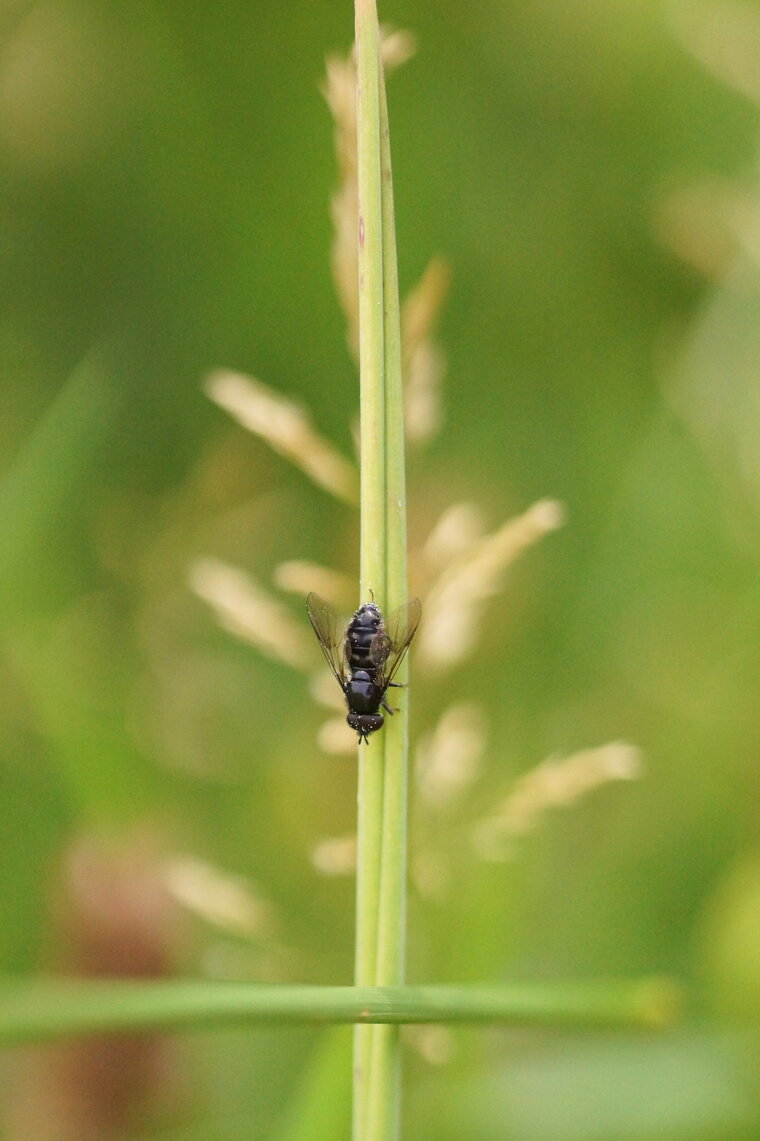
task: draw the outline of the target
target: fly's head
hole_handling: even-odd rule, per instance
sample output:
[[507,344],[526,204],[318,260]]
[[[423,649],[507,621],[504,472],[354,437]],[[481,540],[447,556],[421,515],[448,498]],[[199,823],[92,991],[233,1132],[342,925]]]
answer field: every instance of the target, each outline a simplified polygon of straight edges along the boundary
[[358,738],[360,745],[362,741],[368,744],[368,738],[370,734],[380,729],[384,723],[384,718],[380,713],[366,714],[350,712],[347,716],[347,722],[350,727],[358,733]]
[[382,614],[377,604],[372,601],[362,605],[356,612],[354,616],[354,621],[358,621],[364,624],[376,627],[380,627],[383,622]]

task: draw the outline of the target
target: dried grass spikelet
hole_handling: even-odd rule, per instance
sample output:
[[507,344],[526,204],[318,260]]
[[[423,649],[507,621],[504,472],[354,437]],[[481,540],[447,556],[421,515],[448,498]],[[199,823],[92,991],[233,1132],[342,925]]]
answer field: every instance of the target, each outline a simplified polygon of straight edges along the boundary
[[[353,358],[358,362],[358,248],[357,241],[358,195],[356,159],[356,91],[355,58],[352,51],[347,57],[332,55],[326,61],[326,79],[321,89],[335,122],[334,141],[339,169],[339,184],[330,204],[334,233],[331,260],[336,291],[346,319],[346,339]],[[443,259],[433,259],[402,308],[402,349],[405,384],[405,418],[407,439],[419,442],[428,439],[438,431],[442,422],[440,387],[445,368],[445,359],[433,336],[435,325],[449,282],[449,270]],[[413,37],[408,32],[381,29],[381,52],[386,75],[409,59],[416,49]]]
[[315,869],[323,875],[333,877],[349,875],[355,873],[356,867],[357,847],[356,834],[351,834],[343,836],[327,838],[319,842],[313,849],[311,853],[311,861]]
[[309,691],[314,700],[324,708],[334,711],[345,710],[345,704],[343,695],[337,686],[331,671],[326,668],[314,674],[309,683]]
[[[347,322],[347,341],[353,357],[358,361],[358,250],[357,243],[358,209],[356,119],[356,73],[355,56],[353,50],[347,56],[329,55],[326,62],[326,78],[321,89],[334,121],[334,142],[339,168],[339,186],[332,199],[331,210],[334,232],[331,260],[336,291]],[[417,48],[411,33],[381,28],[380,48],[386,75],[409,59]]]
[[349,608],[349,601],[356,591],[355,583],[346,575],[333,569],[305,560],[291,560],[280,564],[274,570],[273,579],[276,586],[285,591],[303,596],[313,591],[322,596],[326,601],[339,610]]
[[735,189],[726,203],[726,212],[731,233],[737,240],[740,250],[753,259],[756,265],[760,264],[760,199],[756,188],[750,193]]
[[313,699],[323,707],[336,713],[320,726],[317,739],[319,747],[324,753],[336,756],[355,755],[356,743],[355,732],[347,726],[345,700],[332,674],[327,668],[312,676],[309,688]]
[[561,526],[563,519],[563,508],[557,501],[543,500],[536,503],[523,514],[509,521],[494,533],[480,538],[444,569],[431,586],[425,601],[425,621],[421,626],[417,641],[417,655],[432,666],[448,667],[464,658],[473,648],[477,635],[477,627],[484,604],[499,591],[503,572],[528,548],[545,535]]
[[163,876],[167,889],[177,902],[207,923],[227,933],[252,939],[271,938],[274,926],[272,905],[259,894],[255,887],[242,876],[225,873],[212,865],[192,855],[182,855],[165,862]]
[[357,286],[358,272],[357,241],[358,193],[356,159],[355,61],[352,54],[347,58],[331,54],[326,60],[326,78],[322,91],[335,122],[334,139],[340,174],[339,185],[331,200],[331,215],[334,232],[331,256],[333,279],[340,304],[346,319],[346,339],[352,355],[357,360],[359,339],[358,290]]
[[427,571],[431,573],[438,573],[471,550],[484,533],[485,525],[483,513],[478,504],[469,502],[454,503],[444,510],[429,535],[421,552]]
[[473,843],[479,854],[488,859],[504,859],[511,855],[516,839],[536,829],[546,811],[569,806],[589,792],[609,782],[636,779],[641,772],[641,754],[637,748],[625,742],[613,742],[599,748],[583,750],[562,759],[549,758],[521,777],[495,813],[480,821],[473,832]]
[[665,195],[658,204],[653,220],[655,231],[662,243],[683,261],[709,280],[719,279],[735,260],[743,234],[758,232],[758,215],[757,200],[728,182],[715,179],[703,179],[690,185],[682,186]]
[[313,646],[302,624],[298,622],[288,609],[276,600],[247,574],[219,560],[209,558],[195,561],[190,570],[190,585],[195,594],[210,605],[221,627],[254,646],[271,659],[285,663],[294,668],[303,671],[312,659]]
[[251,377],[229,370],[217,370],[207,377],[204,387],[208,396],[247,429],[261,437],[277,452],[287,458],[316,484],[342,500],[354,505],[358,502],[358,474],[354,466],[314,429],[307,413],[298,405]]
[[737,0],[726,0],[716,3],[695,3],[669,5],[667,11],[671,24],[680,43],[688,51],[709,71],[719,79],[756,103],[760,105],[760,12],[755,4]]
[[441,1025],[408,1025],[403,1027],[403,1039],[406,1046],[414,1049],[425,1062],[433,1066],[442,1066],[451,1063],[457,1056],[457,1040],[453,1032],[449,1027]]
[[420,797],[428,805],[438,809],[445,808],[457,799],[478,776],[486,739],[485,719],[479,706],[473,703],[460,703],[445,710],[432,733],[421,740],[416,752],[415,763],[415,774]]
[[445,355],[434,337],[435,326],[450,283],[450,268],[442,258],[434,258],[427,267],[422,277],[404,302],[401,316],[406,438],[411,442],[424,442],[439,433],[442,423],[441,384],[445,371]]

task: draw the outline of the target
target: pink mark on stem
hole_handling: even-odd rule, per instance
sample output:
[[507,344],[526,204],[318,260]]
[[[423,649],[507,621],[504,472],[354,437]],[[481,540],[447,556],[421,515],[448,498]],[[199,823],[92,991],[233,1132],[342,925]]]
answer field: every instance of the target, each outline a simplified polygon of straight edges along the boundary
[[365,229],[363,216],[360,216],[359,219],[358,236],[359,246],[362,247],[364,246],[365,233]]

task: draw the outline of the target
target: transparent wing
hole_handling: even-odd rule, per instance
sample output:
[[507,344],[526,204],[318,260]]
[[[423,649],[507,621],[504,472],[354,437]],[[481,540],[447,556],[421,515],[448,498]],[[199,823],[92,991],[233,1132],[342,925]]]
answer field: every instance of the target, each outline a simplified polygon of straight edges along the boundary
[[342,626],[332,608],[317,594],[312,592],[307,596],[306,605],[309,618],[326,660],[341,688],[345,691],[347,677],[344,648],[345,638]]
[[414,636],[421,618],[421,603],[416,597],[393,612],[384,624],[384,631],[378,634],[372,646],[372,656],[380,668],[379,682],[385,688],[390,684]]

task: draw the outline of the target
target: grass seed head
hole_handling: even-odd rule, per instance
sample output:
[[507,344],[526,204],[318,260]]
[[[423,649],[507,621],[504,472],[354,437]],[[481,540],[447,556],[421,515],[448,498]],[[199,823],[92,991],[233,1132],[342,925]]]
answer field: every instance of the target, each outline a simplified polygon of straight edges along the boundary
[[220,625],[242,640],[254,646],[268,657],[302,671],[308,667],[312,657],[312,643],[304,627],[289,610],[244,572],[219,560],[207,558],[195,561],[190,571],[190,585],[192,590],[212,608]]
[[641,773],[641,754],[637,748],[624,742],[613,742],[601,747],[583,750],[561,759],[550,757],[522,776],[494,814],[480,821],[473,834],[474,845],[481,856],[493,859],[505,859],[512,854],[515,840],[535,830],[547,812],[553,809],[568,807],[590,792],[609,782],[636,779]]
[[354,466],[314,429],[307,413],[298,405],[253,378],[228,370],[217,370],[207,378],[205,388],[207,395],[243,426],[266,441],[275,451],[289,459],[316,484],[342,500],[355,504],[358,498],[358,474]]

